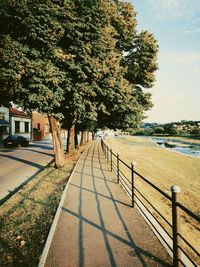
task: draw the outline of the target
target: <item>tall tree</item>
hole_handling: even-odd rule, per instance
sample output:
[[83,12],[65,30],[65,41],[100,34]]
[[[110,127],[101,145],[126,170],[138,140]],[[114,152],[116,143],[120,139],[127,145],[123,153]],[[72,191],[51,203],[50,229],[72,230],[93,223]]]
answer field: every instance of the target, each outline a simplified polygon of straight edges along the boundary
[[[62,27],[62,21],[66,17],[64,7],[58,3],[54,3],[54,1],[19,1],[3,0],[0,4],[0,25],[1,48],[0,52],[1,60],[1,94],[5,92],[5,97],[6,101],[13,101],[17,104],[19,104],[27,110],[31,110],[35,109],[48,114],[52,132],[56,163],[57,168],[64,164],[64,155],[62,149],[62,144],[60,138],[60,130],[56,120],[62,116],[61,113],[56,113],[64,94],[65,88],[69,83],[67,73],[60,68],[57,63],[62,60],[62,56],[60,52],[59,42],[62,37],[64,31]],[[65,55],[66,60],[70,59],[70,54],[67,59]]]
[[57,160],[57,166],[62,166],[64,158],[60,138],[59,127],[56,123],[56,119],[62,121],[63,126],[68,129],[67,150],[70,154],[74,149],[74,130],[75,124],[78,130],[95,129],[99,127],[105,127],[126,129],[134,126],[142,120],[144,111],[151,107],[150,94],[145,92],[144,88],[150,88],[153,84],[157,67],[156,59],[158,47],[153,35],[145,31],[138,34],[136,30],[136,13],[131,3],[113,0],[76,0],[72,1],[46,0],[21,0],[17,1],[9,0],[2,0],[0,4],[0,38],[1,42],[0,55],[1,59],[0,92],[5,95],[5,99],[0,102],[15,101],[28,110],[36,109],[49,115],[52,130],[55,129],[54,138],[54,147]]

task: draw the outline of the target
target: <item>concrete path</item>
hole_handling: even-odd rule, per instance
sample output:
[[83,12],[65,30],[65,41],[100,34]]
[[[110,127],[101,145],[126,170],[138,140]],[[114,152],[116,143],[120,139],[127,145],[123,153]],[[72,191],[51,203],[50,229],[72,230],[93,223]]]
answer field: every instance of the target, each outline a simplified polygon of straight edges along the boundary
[[99,140],[86,149],[78,163],[71,178],[61,206],[60,212],[52,240],[46,244],[46,252],[47,258],[43,256],[39,266],[52,267],[80,267],[87,266],[91,267],[122,266],[171,266],[171,260],[166,251],[157,239],[137,210],[130,207],[130,201],[127,196],[121,188],[116,182],[116,178],[114,174],[110,172],[110,168],[107,164],[102,153]]

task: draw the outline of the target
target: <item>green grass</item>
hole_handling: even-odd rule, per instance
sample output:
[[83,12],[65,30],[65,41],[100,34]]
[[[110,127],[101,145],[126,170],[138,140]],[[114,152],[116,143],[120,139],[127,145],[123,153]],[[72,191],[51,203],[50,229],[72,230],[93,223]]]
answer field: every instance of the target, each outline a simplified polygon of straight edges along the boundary
[[35,177],[22,189],[10,199],[5,204],[1,206],[0,213],[0,266],[12,267],[21,266],[19,267],[37,266],[41,254],[50,228],[59,202],[64,188],[76,161],[81,152],[81,149],[77,154],[67,158],[66,163],[62,168],[56,169],[52,166],[47,168]]
[[[138,137],[124,137],[118,138],[106,139],[106,143],[113,149],[113,152],[120,152],[120,156],[125,162],[129,164],[133,161],[136,162],[136,171],[145,177],[155,185],[171,196],[170,186],[177,185],[181,187],[180,200],[181,203],[197,215],[200,215],[200,158],[195,158],[171,151],[161,147],[148,138]],[[164,216],[166,218],[171,222],[171,203],[164,198],[149,186],[144,183],[137,175],[136,178],[136,186]],[[186,215],[182,213],[181,216],[181,232],[200,253],[200,248],[197,240],[200,240],[200,225]],[[129,171],[121,165],[121,168],[129,179],[131,176]],[[159,221],[166,227],[165,223],[161,220]],[[167,230],[171,233],[170,229]]]

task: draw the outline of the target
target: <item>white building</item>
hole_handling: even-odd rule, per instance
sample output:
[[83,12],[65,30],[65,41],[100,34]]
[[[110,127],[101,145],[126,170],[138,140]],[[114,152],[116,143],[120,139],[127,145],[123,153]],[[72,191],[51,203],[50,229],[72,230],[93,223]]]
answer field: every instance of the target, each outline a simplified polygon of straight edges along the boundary
[[0,107],[0,142],[1,144],[2,140],[6,138],[9,134],[9,129],[10,125],[9,120],[9,109],[5,107],[1,106]]
[[9,113],[10,111],[10,125],[11,123],[10,134],[13,135],[19,135],[24,137],[28,139],[29,140],[31,140],[31,131],[32,127],[31,124],[31,120],[30,116],[26,113],[15,108],[10,108]]

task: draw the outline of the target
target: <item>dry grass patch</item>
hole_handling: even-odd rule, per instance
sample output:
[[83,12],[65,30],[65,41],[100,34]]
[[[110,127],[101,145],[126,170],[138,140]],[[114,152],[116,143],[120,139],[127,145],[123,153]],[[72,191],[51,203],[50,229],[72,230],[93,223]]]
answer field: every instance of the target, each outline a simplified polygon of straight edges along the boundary
[[0,267],[19,266],[37,266],[42,251],[50,228],[59,202],[63,191],[74,165],[83,149],[82,147],[75,155],[66,157],[66,163],[61,169],[56,169],[51,165],[31,180],[27,185],[11,198],[3,205],[1,206],[0,213],[0,230],[1,234],[0,239]]
[[[115,153],[120,151],[120,157],[127,163],[136,162],[136,171],[138,172],[170,196],[171,194],[170,187],[175,184],[181,187],[180,200],[181,203],[197,215],[200,216],[200,158],[195,158],[170,151],[157,145],[149,138],[135,137],[124,137],[120,138],[106,139],[106,143],[111,147]],[[136,186],[150,201],[161,213],[166,218],[171,222],[171,203],[164,198],[153,189],[136,176]],[[182,223],[181,233],[200,253],[200,248],[198,242],[200,239],[200,225],[186,215],[182,213],[181,219]],[[130,173],[127,169],[120,165],[127,177],[131,177]],[[166,225],[162,220],[160,220],[161,224]],[[172,230],[168,228],[168,233]]]

